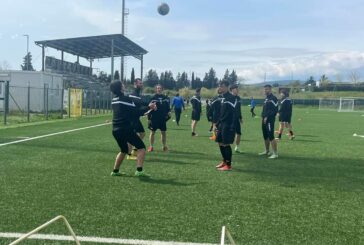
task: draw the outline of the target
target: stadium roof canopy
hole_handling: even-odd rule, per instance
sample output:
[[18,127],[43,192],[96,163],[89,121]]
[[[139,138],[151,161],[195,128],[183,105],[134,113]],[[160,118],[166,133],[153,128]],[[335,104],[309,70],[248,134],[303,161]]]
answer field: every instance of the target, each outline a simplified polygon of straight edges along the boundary
[[38,41],[34,42],[39,46],[53,48],[73,55],[85,58],[89,60],[100,59],[105,58],[127,56],[132,56],[140,60],[142,59],[142,56],[148,53],[147,51],[123,35],[119,34],[114,34],[108,35],[95,36],[72,38],[52,40]]

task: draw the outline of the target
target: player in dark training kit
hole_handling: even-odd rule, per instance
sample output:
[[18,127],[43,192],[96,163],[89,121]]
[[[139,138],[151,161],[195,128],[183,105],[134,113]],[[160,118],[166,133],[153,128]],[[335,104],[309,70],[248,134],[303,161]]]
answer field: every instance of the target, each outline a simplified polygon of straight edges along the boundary
[[236,137],[235,144],[236,144],[235,148],[235,152],[239,153],[241,152],[240,147],[241,136],[242,134],[241,126],[243,122],[242,114],[241,109],[241,99],[239,96],[239,89],[238,85],[232,85],[230,88],[230,90],[235,99],[235,105],[236,103],[235,110],[235,121]]
[[120,152],[117,156],[115,161],[113,173],[112,171],[111,176],[120,176],[122,175],[119,170],[122,163],[125,157],[129,151],[128,147],[128,143],[134,146],[138,150],[137,157],[137,171],[135,172],[135,176],[149,176],[143,172],[143,167],[145,155],[145,146],[143,142],[140,138],[136,133],[134,129],[133,123],[133,119],[138,116],[142,115],[149,109],[155,109],[156,107],[155,103],[151,103],[146,107],[137,107],[130,97],[124,95],[124,87],[121,81],[116,81],[110,84],[110,90],[115,96],[112,100],[113,119],[112,122],[113,128],[112,133],[120,148]]
[[285,90],[281,90],[281,99],[279,113],[279,117],[280,127],[278,133],[278,140],[281,140],[281,138],[284,128],[287,128],[289,131],[289,137],[292,141],[295,137],[295,136],[292,130],[291,120],[292,114],[292,102],[290,98],[289,97],[289,92]]
[[200,119],[202,111],[202,106],[200,94],[201,89],[199,88],[197,89],[196,90],[196,94],[191,98],[192,112],[192,117],[191,115],[192,121],[191,126],[192,132],[192,136],[197,136],[196,131],[197,122],[201,120]]
[[162,86],[158,84],[155,87],[156,94],[151,98],[151,103],[156,103],[156,110],[152,110],[148,115],[149,123],[149,129],[151,130],[150,135],[150,147],[148,148],[148,152],[152,152],[154,149],[155,136],[155,132],[159,129],[161,131],[161,135],[163,147],[163,151],[168,151],[168,148],[166,144],[166,134],[167,128],[166,123],[170,118],[170,105],[169,98],[161,93],[164,91]]
[[212,136],[209,138],[214,141],[216,140],[216,125],[218,121],[220,114],[220,110],[222,97],[220,87],[217,90],[218,96],[214,97],[211,102],[210,105],[210,109],[208,117],[211,118],[213,128],[212,129]]
[[269,150],[271,144],[273,153],[272,154],[269,158],[272,159],[278,158],[277,143],[274,136],[274,128],[275,118],[277,114],[278,110],[278,101],[276,97],[272,94],[272,86],[270,85],[266,85],[264,86],[264,90],[266,97],[266,98],[264,102],[262,114],[262,129],[265,146],[265,151],[258,154],[261,155],[267,156],[270,154]]
[[233,168],[231,167],[232,161],[232,151],[231,144],[233,144],[235,137],[236,129],[235,121],[236,115],[235,110],[236,104],[236,100],[234,96],[229,92],[229,81],[222,81],[219,86],[222,96],[219,116],[217,124],[217,132],[216,141],[219,145],[220,151],[223,158],[223,161],[216,166],[217,170],[222,171],[229,171]]
[[[143,85],[143,83],[141,79],[137,78],[134,82],[134,90],[129,96],[136,105],[137,107],[148,106],[148,102],[142,97]],[[134,129],[141,139],[143,140],[145,136],[145,131],[143,126],[140,120],[140,116],[138,114],[133,120]],[[128,159],[133,160],[137,159],[136,158],[136,153],[138,152],[134,148],[130,155],[128,155]]]

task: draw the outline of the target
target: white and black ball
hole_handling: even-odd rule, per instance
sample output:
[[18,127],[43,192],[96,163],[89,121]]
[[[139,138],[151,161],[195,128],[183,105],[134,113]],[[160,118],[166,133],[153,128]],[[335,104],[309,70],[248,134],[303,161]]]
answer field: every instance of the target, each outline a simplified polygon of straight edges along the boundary
[[169,13],[170,9],[169,5],[166,3],[161,3],[158,8],[158,13],[163,16],[167,15]]

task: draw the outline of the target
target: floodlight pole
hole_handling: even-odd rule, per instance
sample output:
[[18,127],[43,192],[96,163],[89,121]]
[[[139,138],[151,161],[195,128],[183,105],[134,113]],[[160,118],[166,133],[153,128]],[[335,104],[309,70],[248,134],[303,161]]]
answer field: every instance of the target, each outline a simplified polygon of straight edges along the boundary
[[27,34],[22,35],[25,36],[27,39],[27,71],[29,71],[29,35]]
[[[121,28],[121,33],[124,37],[125,33],[125,0],[122,0],[122,11]],[[124,78],[124,56],[121,55],[120,73],[120,80],[122,81]]]

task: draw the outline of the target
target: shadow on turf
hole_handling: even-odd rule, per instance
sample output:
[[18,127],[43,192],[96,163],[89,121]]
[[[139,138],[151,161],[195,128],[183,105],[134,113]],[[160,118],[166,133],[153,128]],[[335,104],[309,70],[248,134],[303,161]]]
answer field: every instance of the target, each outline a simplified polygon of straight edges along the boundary
[[149,177],[151,178],[140,178],[138,179],[142,182],[145,182],[151,184],[165,185],[180,186],[191,186],[196,185],[201,183],[188,183],[188,184],[175,181],[174,179],[156,179]]
[[316,138],[320,136],[315,135],[295,135],[298,137],[305,137]]
[[318,140],[314,140],[304,139],[296,139],[298,138],[295,139],[292,141],[303,142],[317,143],[321,143],[323,141]]
[[[349,191],[364,191],[364,184],[361,177],[364,176],[364,167],[363,162],[359,159],[350,159],[342,158],[338,159],[328,158],[314,158],[287,156],[282,156],[278,159],[268,159],[248,154],[249,157],[237,163],[233,167],[233,172],[248,174],[249,175],[260,181],[267,182],[275,182],[281,186],[293,188],[299,185],[319,186],[321,188],[325,185],[325,189]],[[255,159],[253,164],[252,158]]]

